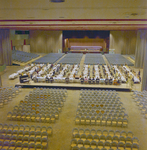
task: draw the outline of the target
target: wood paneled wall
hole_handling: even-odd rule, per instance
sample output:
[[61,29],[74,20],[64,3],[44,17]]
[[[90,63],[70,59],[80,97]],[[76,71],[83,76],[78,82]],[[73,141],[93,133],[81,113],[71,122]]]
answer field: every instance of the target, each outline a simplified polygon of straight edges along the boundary
[[109,49],[115,49],[115,53],[118,54],[135,54],[136,44],[137,36],[137,32],[135,31],[110,31],[110,40]]
[[30,31],[30,46],[31,52],[40,53],[57,53],[59,49],[62,49],[62,31],[42,31],[32,30],[34,31]]

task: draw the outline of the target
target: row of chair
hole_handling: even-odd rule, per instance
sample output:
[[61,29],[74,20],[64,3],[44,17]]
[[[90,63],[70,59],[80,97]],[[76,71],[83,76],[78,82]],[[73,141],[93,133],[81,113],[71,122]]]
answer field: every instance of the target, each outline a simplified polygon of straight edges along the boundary
[[[78,146],[73,146],[71,145],[72,148],[71,149],[72,150],[139,150],[139,146],[138,145],[134,143],[132,144],[128,143],[124,144],[121,142],[120,141],[117,145],[115,142],[113,143],[109,146],[109,144],[107,142],[103,144],[102,142],[99,142],[98,145],[95,145],[95,143],[92,143],[92,145],[89,145],[89,142],[87,146],[86,143],[82,144],[82,140],[81,142],[80,140],[78,144],[77,142],[77,145]],[[74,145],[76,145],[76,144],[73,144]]]
[[37,114],[33,113],[35,114],[25,113],[14,113],[8,112],[7,117],[8,120],[15,121],[20,121],[35,122],[39,122],[50,123],[54,123],[57,121],[55,120],[59,118],[59,113],[55,113],[50,115],[51,114],[45,115]]
[[99,129],[95,130],[97,129],[91,129],[85,128],[87,129],[79,128],[81,129],[75,128],[72,130],[73,137],[75,134],[80,134],[80,135],[84,134],[89,135],[90,134],[94,136],[94,135],[98,135],[98,136],[102,135],[107,136],[112,136],[110,137],[116,136],[121,137],[119,136],[129,137],[133,138],[134,135],[132,131],[127,131],[129,132],[122,130],[124,131],[114,130],[109,130],[105,129],[103,130]]
[[87,117],[83,116],[79,117],[81,116],[76,116],[75,120],[75,124],[78,125],[90,125],[105,126],[112,126],[123,127],[127,127],[128,125],[128,119],[124,118],[125,119],[119,118],[118,119],[114,117],[112,118],[108,117],[104,117],[100,118],[99,116],[97,117],[93,116],[89,117],[91,116],[85,116]]
[[26,131],[33,132],[31,131],[37,132],[38,132],[38,131],[42,133],[43,132],[47,132],[49,136],[51,136],[53,132],[52,127],[51,126],[45,127],[47,126],[41,126],[43,127],[39,126],[30,125],[32,126],[26,125],[19,125],[15,124],[17,125],[8,124],[10,125],[6,124],[0,124],[0,131],[4,130],[5,132],[5,134],[6,136],[9,130],[9,136],[11,132],[14,131],[17,133],[20,131],[24,131],[22,132]]
[[25,149],[29,150],[27,149],[32,150],[42,150],[47,149],[48,145],[48,143],[44,141],[40,144],[36,144],[32,143],[31,144],[27,143],[17,142],[18,143],[14,142],[10,142],[10,143],[6,141],[5,142],[1,142],[0,140],[0,149],[3,150],[27,150]]

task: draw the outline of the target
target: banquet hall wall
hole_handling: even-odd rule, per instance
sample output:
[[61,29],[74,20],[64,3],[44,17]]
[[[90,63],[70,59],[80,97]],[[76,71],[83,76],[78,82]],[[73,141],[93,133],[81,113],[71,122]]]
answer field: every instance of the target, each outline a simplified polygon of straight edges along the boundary
[[58,53],[58,50],[61,49],[62,49],[62,31],[46,31],[30,30],[30,48],[32,53]]
[[121,54],[126,55],[135,54],[136,46],[137,35],[137,31],[110,31],[110,40],[109,49],[115,49],[115,53],[117,54]]

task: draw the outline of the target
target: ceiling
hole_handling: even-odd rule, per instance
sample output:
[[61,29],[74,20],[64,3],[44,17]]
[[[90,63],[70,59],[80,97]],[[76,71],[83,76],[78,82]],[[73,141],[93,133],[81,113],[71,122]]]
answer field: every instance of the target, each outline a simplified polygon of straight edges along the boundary
[[13,29],[29,29],[62,30],[130,30],[147,29],[147,0],[65,0],[65,2],[59,3],[53,3],[48,0],[0,0],[0,28],[2,29],[6,28]]

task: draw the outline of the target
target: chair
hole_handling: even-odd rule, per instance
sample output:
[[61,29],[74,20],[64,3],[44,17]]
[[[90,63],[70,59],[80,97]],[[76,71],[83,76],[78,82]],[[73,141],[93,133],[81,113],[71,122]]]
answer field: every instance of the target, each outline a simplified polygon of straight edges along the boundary
[[98,142],[99,140],[99,136],[98,135],[94,135],[93,138],[94,141]]
[[35,145],[36,144],[33,143],[29,144],[29,150],[35,150]]
[[128,143],[125,143],[125,149],[127,150],[131,150],[132,148],[132,144]]
[[103,144],[106,140],[105,136],[104,135],[100,135],[99,140],[103,142]]
[[139,150],[139,145],[135,143],[133,143],[131,148],[133,149],[131,150]]
[[41,142],[42,138],[41,137],[37,137],[36,140],[35,145],[41,144],[42,140]]
[[83,140],[79,139],[77,142],[77,145],[79,148],[83,147],[83,143],[84,144]]
[[95,125],[96,123],[96,121],[95,116],[91,116],[91,125]]
[[96,119],[96,125],[99,126],[101,125],[101,120],[100,116],[97,116]]
[[119,142],[121,142],[125,144],[126,140],[125,142],[125,137],[124,136],[120,136],[119,138]]
[[38,131],[35,133],[35,137],[38,138],[38,137],[41,138],[41,131]]
[[116,136],[120,137],[121,134],[119,130],[116,130],[115,132],[115,136]]
[[105,146],[104,145],[102,141],[99,141],[97,144],[98,148],[101,149]]
[[104,144],[104,148],[108,149],[107,150],[111,148],[111,146],[110,142],[107,142],[107,140]]
[[15,150],[22,150],[22,144],[23,146],[22,142],[18,142],[17,144],[16,142],[16,146]]
[[76,141],[80,140],[80,134],[79,133],[74,135],[74,139],[78,140]]
[[29,137],[28,141],[30,145],[31,144],[33,144],[31,143],[35,144],[35,139],[37,138],[33,137]]
[[111,145],[111,147],[113,150],[117,150],[117,143],[116,142],[112,142]]
[[89,140],[91,142],[93,140],[93,136],[90,134],[88,135],[87,136],[87,140]]
[[16,142],[10,142],[9,145],[9,149],[10,149],[14,150],[16,145]]
[[116,126],[117,124],[117,120],[114,116],[112,119],[112,126]]
[[90,146],[90,141],[89,140],[85,140],[83,144],[85,148],[91,147]]
[[3,144],[3,149],[7,150],[9,147],[9,142],[8,141],[4,141]]
[[48,145],[48,141],[47,138],[42,138],[42,145],[43,149],[47,149]]
[[139,139],[137,137],[133,137],[132,139],[132,143],[140,144],[139,143]]
[[35,131],[37,132],[42,130],[41,126],[36,126]]
[[75,147],[76,145],[77,147],[77,140],[76,139],[72,139],[71,142],[71,148]]
[[86,123],[85,116],[81,116],[80,120],[80,124],[83,125],[87,124]]
[[112,140],[113,138],[113,142],[119,143],[118,142],[119,140],[118,136],[113,136]]
[[102,133],[105,137],[109,134],[108,131],[109,130],[103,130]]
[[77,146],[75,146],[71,149],[74,150],[79,150],[79,147]]
[[91,129],[91,134],[92,136],[96,135],[97,131],[95,129]]
[[49,126],[48,128],[47,126],[47,130],[48,136],[51,136],[53,133],[52,127]]
[[80,117],[78,116],[76,116],[75,120],[75,124],[78,125],[80,124]]
[[84,147],[82,147],[78,150],[86,150],[86,148]]
[[125,131],[121,131],[120,135],[125,137],[126,139],[127,135],[127,132]]
[[41,137],[44,138],[48,138],[48,135],[46,131],[45,131],[41,133]]
[[91,134],[91,133],[90,129],[86,128],[85,131],[86,136],[90,134]]
[[95,141],[91,141],[91,148],[93,149],[97,147],[97,142]]
[[128,131],[127,136],[133,138],[134,135],[132,131]]
[[128,125],[128,119],[124,118],[122,121],[122,127],[127,127]]
[[86,140],[86,134],[83,134],[79,137],[82,137],[80,139],[84,141]]
[[73,136],[76,134],[80,133],[79,132],[78,128],[74,128],[72,131]]
[[25,137],[29,137],[30,136],[30,132],[28,131],[24,131],[23,137],[24,136]]
[[44,148],[43,147],[41,144],[38,144],[35,146],[36,150],[40,150]]
[[14,129],[20,128],[17,130],[21,131],[24,131],[25,130],[25,126],[23,125],[19,125],[21,126],[14,126]]
[[111,126],[112,124],[111,118],[109,117],[107,117],[106,124],[106,126]]
[[124,150],[125,144],[121,142],[118,142],[118,149],[123,150]]

